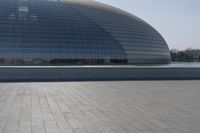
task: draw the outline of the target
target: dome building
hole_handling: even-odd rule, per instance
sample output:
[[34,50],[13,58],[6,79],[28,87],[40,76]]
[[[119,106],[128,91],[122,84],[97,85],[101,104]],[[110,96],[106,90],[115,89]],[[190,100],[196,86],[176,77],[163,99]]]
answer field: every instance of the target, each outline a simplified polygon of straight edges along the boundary
[[79,0],[67,0],[63,1],[47,0],[0,0],[0,65],[93,65],[116,64],[165,64],[170,63],[170,54],[169,49],[165,41],[159,33],[151,26],[142,20],[135,16],[119,9],[93,1]]

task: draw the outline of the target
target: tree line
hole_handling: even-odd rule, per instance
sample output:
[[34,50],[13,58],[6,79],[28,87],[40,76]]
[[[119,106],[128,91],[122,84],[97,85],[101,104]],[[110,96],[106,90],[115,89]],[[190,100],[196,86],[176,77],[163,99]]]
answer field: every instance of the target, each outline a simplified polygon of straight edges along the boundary
[[170,49],[172,50],[170,50],[171,56],[171,60],[177,62],[175,61],[180,62],[200,62],[200,49],[195,49],[189,48],[185,50]]

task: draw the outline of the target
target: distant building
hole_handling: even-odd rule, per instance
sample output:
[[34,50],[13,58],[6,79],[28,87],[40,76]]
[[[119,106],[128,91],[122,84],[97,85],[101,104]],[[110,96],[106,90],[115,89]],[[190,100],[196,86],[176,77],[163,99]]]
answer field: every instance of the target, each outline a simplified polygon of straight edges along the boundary
[[63,1],[43,0],[0,0],[0,65],[69,65],[78,64],[82,65],[111,64],[164,64],[170,62],[170,54],[169,49],[165,41],[159,33],[152,27],[144,21],[133,15],[119,9],[107,5],[92,1],[76,0]]

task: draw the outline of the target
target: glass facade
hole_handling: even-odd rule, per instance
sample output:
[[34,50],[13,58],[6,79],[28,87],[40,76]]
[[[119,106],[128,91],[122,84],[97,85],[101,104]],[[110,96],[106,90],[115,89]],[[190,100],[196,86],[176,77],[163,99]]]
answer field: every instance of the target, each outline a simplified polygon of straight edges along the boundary
[[58,64],[62,65],[67,64],[87,64],[126,63],[126,56],[125,52],[123,48],[114,38],[93,22],[89,19],[69,6],[66,5],[61,2],[57,1],[31,0],[1,0],[0,4],[0,64],[39,65],[54,65]]
[[[135,23],[135,19],[131,18],[128,22],[126,14],[120,16],[118,12],[111,12],[108,10],[101,7],[101,4],[94,2],[89,6],[80,3],[44,0],[0,0],[0,65],[73,65],[77,64],[81,65],[86,64],[122,64],[133,63],[129,60],[142,60],[138,55],[147,55],[148,52],[143,53],[144,49],[149,48],[149,57],[157,55],[155,59],[160,60],[161,58],[156,59],[158,56],[168,58],[168,48],[163,39],[159,36],[155,36],[151,30],[150,25]],[[145,31],[141,31],[140,26],[145,25],[146,29]],[[144,56],[145,61],[149,59]]]

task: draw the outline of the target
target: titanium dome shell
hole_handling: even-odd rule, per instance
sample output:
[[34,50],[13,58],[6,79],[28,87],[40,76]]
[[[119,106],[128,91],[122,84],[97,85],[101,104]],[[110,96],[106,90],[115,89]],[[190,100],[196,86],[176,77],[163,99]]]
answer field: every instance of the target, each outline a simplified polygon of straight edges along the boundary
[[144,21],[133,15],[116,8],[93,1],[79,1],[75,0],[59,1],[37,0],[0,0],[0,7],[0,65],[66,65],[81,64],[86,65],[93,64],[91,65],[104,64],[165,64],[170,63],[170,54],[169,49],[165,41],[159,33],[152,27]]

